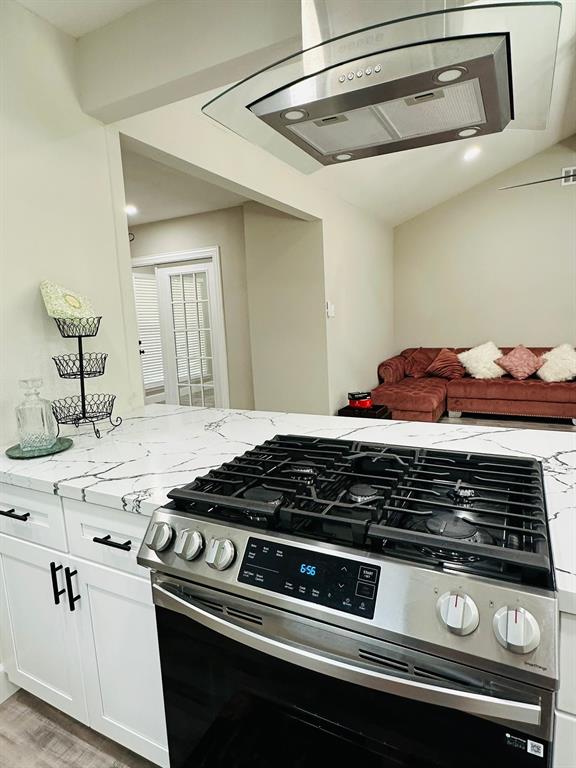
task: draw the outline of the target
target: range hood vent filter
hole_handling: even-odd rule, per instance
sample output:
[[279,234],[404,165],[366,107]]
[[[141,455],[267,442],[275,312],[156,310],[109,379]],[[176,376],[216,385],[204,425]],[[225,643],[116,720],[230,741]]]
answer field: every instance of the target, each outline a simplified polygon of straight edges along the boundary
[[287,127],[290,131],[324,155],[328,155],[340,152],[355,150],[374,145],[382,144],[394,140],[394,135],[386,128],[376,110],[369,107],[348,112],[341,115],[344,119],[332,121],[330,116],[321,120],[309,120]]
[[411,138],[474,126],[482,126],[486,121],[479,81],[476,77],[472,80],[428,91],[335,115],[331,115],[315,120],[304,120],[287,126],[288,130],[324,155],[353,151]]
[[[485,115],[479,80],[476,78],[472,80],[448,86],[434,91],[417,94],[410,98],[398,99],[375,107],[393,127],[400,139],[437,133],[485,123]],[[433,94],[432,98],[427,98],[429,93]]]

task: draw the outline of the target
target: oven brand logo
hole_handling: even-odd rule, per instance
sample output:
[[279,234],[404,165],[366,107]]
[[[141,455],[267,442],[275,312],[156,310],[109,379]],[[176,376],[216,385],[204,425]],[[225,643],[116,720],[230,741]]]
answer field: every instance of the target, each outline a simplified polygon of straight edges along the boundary
[[548,668],[532,662],[524,661],[525,665],[542,671],[546,671]]

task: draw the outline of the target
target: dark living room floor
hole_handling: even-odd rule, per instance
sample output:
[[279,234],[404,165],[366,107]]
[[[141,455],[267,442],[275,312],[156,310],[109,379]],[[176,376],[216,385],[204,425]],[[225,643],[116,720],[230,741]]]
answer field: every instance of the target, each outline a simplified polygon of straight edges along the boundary
[[541,430],[568,431],[576,432],[576,427],[568,419],[550,419],[534,417],[527,419],[511,416],[510,417],[498,415],[492,416],[485,414],[481,414],[475,415],[471,414],[456,418],[452,418],[447,415],[440,420],[441,423],[495,427]]

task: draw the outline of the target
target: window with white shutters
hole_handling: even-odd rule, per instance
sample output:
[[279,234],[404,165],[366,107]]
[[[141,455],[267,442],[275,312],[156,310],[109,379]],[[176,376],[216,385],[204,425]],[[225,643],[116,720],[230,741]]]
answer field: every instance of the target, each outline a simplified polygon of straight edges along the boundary
[[140,344],[142,369],[145,393],[164,388],[164,374],[157,287],[156,277],[153,270],[138,269],[133,271],[133,280],[137,317]]

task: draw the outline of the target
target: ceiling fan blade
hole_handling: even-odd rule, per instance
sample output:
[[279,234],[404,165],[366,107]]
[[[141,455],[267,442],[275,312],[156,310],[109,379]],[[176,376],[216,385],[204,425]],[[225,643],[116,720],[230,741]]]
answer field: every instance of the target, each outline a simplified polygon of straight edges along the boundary
[[576,174],[569,174],[555,177],[528,182],[520,184],[503,187],[498,189],[498,191],[508,190],[523,187],[545,183],[558,180],[567,179],[576,179]]

